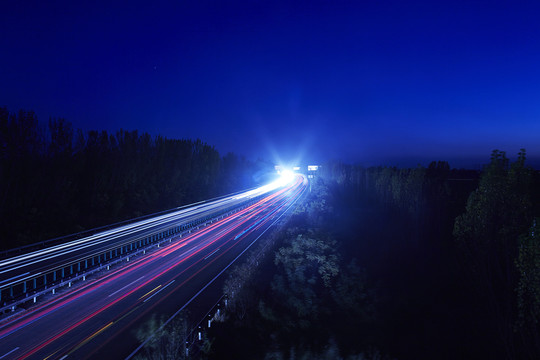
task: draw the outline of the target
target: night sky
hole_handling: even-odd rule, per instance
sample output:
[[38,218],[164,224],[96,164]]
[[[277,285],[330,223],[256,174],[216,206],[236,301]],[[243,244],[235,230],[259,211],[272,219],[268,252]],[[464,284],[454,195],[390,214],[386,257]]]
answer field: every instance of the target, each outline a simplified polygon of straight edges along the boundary
[[200,138],[224,154],[230,150],[247,158],[319,163],[331,159],[370,164],[410,165],[431,160],[448,160],[453,166],[471,166],[488,161],[492,149],[506,150],[511,159],[524,146],[531,158],[540,158],[540,2],[454,1],[396,1],[216,2],[198,1],[133,1],[118,3],[87,1],[3,1],[0,17],[0,104],[13,113],[21,108],[34,111],[44,123],[51,117],[63,117],[82,129],[137,130],[174,138]]

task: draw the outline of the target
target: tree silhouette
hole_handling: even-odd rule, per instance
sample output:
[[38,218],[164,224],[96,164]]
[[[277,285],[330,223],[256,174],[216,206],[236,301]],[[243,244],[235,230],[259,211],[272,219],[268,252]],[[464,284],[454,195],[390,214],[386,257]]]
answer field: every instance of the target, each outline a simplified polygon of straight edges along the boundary
[[11,115],[6,108],[0,108],[0,206],[0,248],[7,249],[116,222],[253,187],[256,183],[250,175],[260,171],[260,166],[230,153],[222,159],[216,149],[200,140],[172,139],[132,131],[120,130],[115,133],[93,130],[86,132],[76,129],[65,119],[50,119],[47,127],[41,126],[33,112],[20,111]]
[[497,150],[493,151],[490,164],[484,169],[478,188],[469,197],[465,212],[455,220],[454,234],[459,245],[464,249],[470,269],[477,281],[478,289],[486,295],[498,327],[499,334],[505,346],[507,358],[516,358],[517,350],[513,337],[513,324],[515,320],[515,304],[514,291],[517,281],[517,274],[514,262],[517,256],[518,247],[517,240],[520,234],[525,233],[532,220],[530,193],[530,186],[532,179],[532,170],[525,166],[525,150],[522,149],[518,155],[518,159],[510,166],[505,153]]

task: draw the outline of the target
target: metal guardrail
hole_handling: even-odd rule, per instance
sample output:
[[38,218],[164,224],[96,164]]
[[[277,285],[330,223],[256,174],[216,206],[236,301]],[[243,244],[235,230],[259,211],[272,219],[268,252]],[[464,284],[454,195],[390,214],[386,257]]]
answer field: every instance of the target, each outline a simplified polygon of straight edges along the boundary
[[[251,199],[237,206],[225,209],[209,217],[202,216],[200,219],[190,222],[188,227],[179,232],[172,232],[166,235],[160,236],[167,233],[172,229],[162,230],[151,237],[156,239],[148,242],[140,238],[134,239],[129,243],[120,244],[116,250],[109,250],[78,259],[70,264],[65,264],[58,268],[52,268],[44,274],[38,274],[33,278],[27,278],[23,281],[10,284],[11,290],[5,285],[0,288],[0,298],[3,302],[0,308],[0,314],[7,312],[13,312],[16,308],[31,301],[36,302],[38,297],[54,292],[58,288],[71,285],[74,281],[86,280],[86,277],[97,272],[102,271],[104,267],[109,267],[115,265],[132,257],[144,253],[148,250],[165,242],[170,242],[175,238],[180,238],[192,232],[194,228],[198,228],[206,225],[240,210],[258,201],[264,194]],[[24,290],[14,297],[13,288],[17,284],[24,286]],[[52,283],[47,284],[47,275],[54,274]],[[26,283],[33,281],[33,289],[27,291]],[[71,267],[70,274],[66,277],[63,270]],[[36,278],[41,278],[44,283],[37,286]],[[127,251],[128,244],[140,244],[140,246],[135,246],[135,252],[132,245]],[[79,269],[74,274],[73,267],[78,264]],[[62,275],[57,281],[57,271],[61,271]],[[93,262],[97,256],[99,260],[97,265]],[[89,268],[87,265],[88,260],[91,260],[92,264]],[[85,262],[84,268],[81,272],[80,265]],[[110,259],[106,259],[107,252],[111,254]],[[101,261],[101,255],[105,255],[102,263]],[[122,249],[119,257],[118,254],[118,249]],[[115,251],[116,257],[112,256],[113,251]],[[125,246],[126,252],[122,251]],[[6,292],[12,293],[8,296]]]
[[121,226],[130,224],[157,216],[172,213],[176,211],[194,206],[199,204],[211,202],[239,194],[256,189],[256,187],[206,200],[197,202],[158,212],[106,225],[86,230],[76,233],[62,236],[10,249],[0,250],[0,259],[3,259],[11,257],[17,254],[25,253],[31,250],[38,250],[50,246],[79,239],[96,234],[102,231],[109,230]]
[[[164,243],[172,243],[173,238],[182,238],[185,234],[189,234],[193,231],[191,229],[185,231],[179,235],[174,236],[169,238],[165,238],[157,243],[153,243],[147,247],[141,248],[134,252],[131,252],[122,257],[117,258],[109,262],[103,263],[96,267],[87,270],[80,274],[78,272],[75,276],[63,279],[56,283],[54,283],[49,286],[45,285],[43,290],[26,293],[26,296],[8,304],[0,307],[0,313],[3,313],[7,311],[15,311],[16,307],[27,303],[30,301],[37,302],[37,298],[49,294],[55,294],[57,289],[62,288],[66,286],[70,287],[74,283],[81,280],[86,282],[86,278],[105,269],[110,270],[111,267],[123,262],[129,262],[129,259],[144,254],[153,248],[159,248]],[[214,219],[198,226],[204,226],[216,220]],[[225,215],[221,215],[222,218]]]

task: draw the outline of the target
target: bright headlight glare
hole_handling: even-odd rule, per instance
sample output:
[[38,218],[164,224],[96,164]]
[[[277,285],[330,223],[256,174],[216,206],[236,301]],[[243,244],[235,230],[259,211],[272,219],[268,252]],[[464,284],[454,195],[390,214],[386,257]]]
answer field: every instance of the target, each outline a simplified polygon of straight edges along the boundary
[[289,170],[283,170],[282,172],[281,170],[280,179],[281,181],[284,185],[290,183],[294,181],[294,178],[295,176],[293,172]]

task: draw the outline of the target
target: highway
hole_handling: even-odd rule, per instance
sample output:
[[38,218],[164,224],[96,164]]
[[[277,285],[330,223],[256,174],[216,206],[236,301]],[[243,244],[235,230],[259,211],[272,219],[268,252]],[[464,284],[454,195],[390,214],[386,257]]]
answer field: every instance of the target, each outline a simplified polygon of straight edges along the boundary
[[86,281],[69,291],[53,296],[0,324],[0,359],[56,359],[125,358],[139,345],[133,332],[153,314],[169,317],[195,298],[211,282],[215,279],[237,258],[293,204],[307,188],[307,179],[298,175],[292,183],[268,186],[208,203],[203,203],[180,211],[126,226],[87,238],[20,256],[0,262],[0,269],[7,278],[35,271],[42,271],[73,260],[88,251],[93,252],[127,241],[131,237],[147,236],[148,232],[189,221],[190,217],[216,213],[221,209],[240,204],[250,197],[259,198],[256,202],[229,216],[209,224],[201,229],[148,252],[143,256],[137,256],[123,266],[106,271],[101,276]]
[[51,269],[65,267],[81,258],[88,258],[99,253],[103,253],[134,241],[132,239],[141,239],[183,224],[187,224],[204,214],[210,216],[228,208],[233,208],[245,201],[275,190],[275,186],[266,186],[207,203],[206,202],[178,211],[146,220],[123,226],[64,244],[55,246],[10,258],[0,261],[0,286],[5,287],[13,283],[20,283],[23,279],[32,277]]

